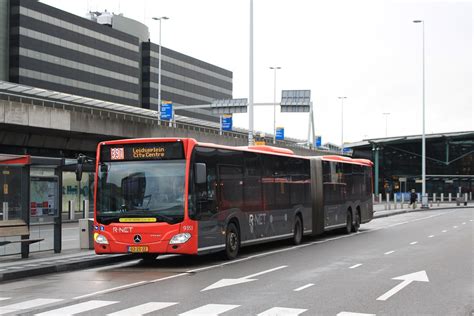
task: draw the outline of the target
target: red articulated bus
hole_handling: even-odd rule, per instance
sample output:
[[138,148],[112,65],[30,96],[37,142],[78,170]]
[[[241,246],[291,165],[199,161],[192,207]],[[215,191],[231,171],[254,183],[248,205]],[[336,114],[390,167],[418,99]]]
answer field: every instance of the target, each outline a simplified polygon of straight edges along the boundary
[[194,139],[164,138],[132,139],[102,142],[98,145],[96,161],[94,219],[94,243],[96,254],[136,253],[145,259],[154,260],[158,254],[172,253],[185,254],[200,254],[222,251],[230,260],[236,257],[241,246],[283,239],[292,239],[293,243],[299,244],[304,235],[316,235],[332,229],[340,229],[347,233],[358,231],[361,223],[369,222],[373,218],[372,191],[372,163],[368,160],[334,156],[305,157],[294,155],[291,150],[266,146],[232,147],[198,142]]

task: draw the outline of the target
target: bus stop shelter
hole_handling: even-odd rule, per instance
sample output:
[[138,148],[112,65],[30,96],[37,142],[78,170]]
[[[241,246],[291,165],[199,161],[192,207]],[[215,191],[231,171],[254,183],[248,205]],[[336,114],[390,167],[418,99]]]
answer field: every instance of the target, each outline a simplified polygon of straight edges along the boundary
[[[37,157],[26,155],[16,155],[0,154],[0,200],[1,204],[0,213],[0,254],[7,255],[21,253],[23,258],[28,257],[32,244],[38,250],[53,250],[57,253],[61,252],[61,227],[62,195],[60,191],[62,183],[62,168],[65,160],[60,158]],[[40,229],[35,229],[36,236],[32,236],[32,224],[36,227],[40,225],[53,225],[53,233],[46,237],[40,236]]]

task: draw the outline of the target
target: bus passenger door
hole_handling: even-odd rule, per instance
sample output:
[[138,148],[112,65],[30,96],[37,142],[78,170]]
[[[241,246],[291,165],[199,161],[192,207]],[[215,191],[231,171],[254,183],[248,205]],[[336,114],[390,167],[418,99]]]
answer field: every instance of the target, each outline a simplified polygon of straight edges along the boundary
[[222,227],[219,226],[218,215],[219,211],[217,202],[218,190],[216,171],[215,167],[207,165],[207,179],[206,183],[197,186],[196,194],[197,196],[196,201],[198,214],[199,236],[199,241],[198,248],[205,248],[220,245],[224,243],[224,240],[222,236]]

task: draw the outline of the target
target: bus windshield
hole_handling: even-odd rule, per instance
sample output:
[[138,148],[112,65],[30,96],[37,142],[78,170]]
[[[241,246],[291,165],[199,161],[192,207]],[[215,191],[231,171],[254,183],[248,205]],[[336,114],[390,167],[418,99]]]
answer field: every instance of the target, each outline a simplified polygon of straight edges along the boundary
[[157,222],[177,223],[184,219],[184,194],[185,160],[161,161],[126,161],[100,162],[98,176],[96,217],[99,223],[106,224],[113,222],[119,222],[121,218],[155,218]]

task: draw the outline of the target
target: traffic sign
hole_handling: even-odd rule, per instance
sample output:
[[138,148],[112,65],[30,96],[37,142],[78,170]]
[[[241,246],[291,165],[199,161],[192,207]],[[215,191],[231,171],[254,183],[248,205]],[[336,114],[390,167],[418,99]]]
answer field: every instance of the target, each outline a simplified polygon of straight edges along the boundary
[[168,101],[163,101],[161,105],[160,118],[161,120],[168,121],[172,120],[173,105],[172,102]]
[[277,127],[276,130],[276,140],[284,140],[284,128],[282,127]]
[[224,114],[222,117],[222,130],[225,131],[232,131],[232,127],[233,123],[232,114]]
[[316,136],[315,145],[317,148],[321,147],[322,145],[322,137],[320,136]]

